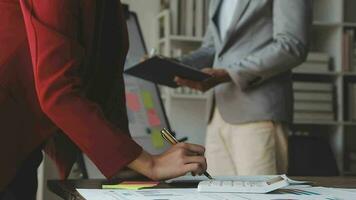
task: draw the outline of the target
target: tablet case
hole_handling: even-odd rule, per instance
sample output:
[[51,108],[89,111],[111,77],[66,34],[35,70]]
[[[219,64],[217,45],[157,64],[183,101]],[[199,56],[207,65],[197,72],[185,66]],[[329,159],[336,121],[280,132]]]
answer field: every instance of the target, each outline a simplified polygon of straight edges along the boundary
[[166,58],[159,56],[154,56],[125,70],[124,73],[147,80],[153,82],[157,84],[163,85],[175,88],[179,86],[174,82],[174,77],[179,76],[179,77],[195,81],[203,81],[212,77],[209,75],[193,68],[168,58]]

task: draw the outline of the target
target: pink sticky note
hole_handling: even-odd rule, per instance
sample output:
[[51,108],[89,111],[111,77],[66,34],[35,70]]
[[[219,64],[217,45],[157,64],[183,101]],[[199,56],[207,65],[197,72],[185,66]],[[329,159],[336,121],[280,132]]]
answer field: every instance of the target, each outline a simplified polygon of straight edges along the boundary
[[136,94],[131,92],[127,92],[126,95],[126,102],[129,109],[135,112],[141,111],[140,110],[141,108],[138,95]]
[[148,109],[147,111],[148,121],[151,126],[159,126],[161,123],[160,119],[155,110],[153,109]]

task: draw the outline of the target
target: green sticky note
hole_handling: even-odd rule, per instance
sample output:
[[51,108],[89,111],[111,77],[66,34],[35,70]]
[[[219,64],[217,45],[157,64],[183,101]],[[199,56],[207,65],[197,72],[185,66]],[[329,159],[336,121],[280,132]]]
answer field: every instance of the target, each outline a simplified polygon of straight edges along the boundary
[[152,97],[150,92],[146,91],[142,91],[141,93],[142,99],[143,97],[143,102],[146,109],[150,109],[154,108],[154,105]]
[[163,148],[164,146],[164,142],[159,130],[152,130],[151,134],[151,138],[153,146],[158,149]]
[[102,189],[118,189],[133,190],[137,190],[145,188],[153,187],[159,184],[159,182],[153,182],[155,181],[147,182],[141,182],[131,181],[128,181],[117,184],[109,185],[102,185]]
[[102,189],[118,189],[133,190],[137,190],[142,188],[142,186],[136,186],[120,185],[102,185]]

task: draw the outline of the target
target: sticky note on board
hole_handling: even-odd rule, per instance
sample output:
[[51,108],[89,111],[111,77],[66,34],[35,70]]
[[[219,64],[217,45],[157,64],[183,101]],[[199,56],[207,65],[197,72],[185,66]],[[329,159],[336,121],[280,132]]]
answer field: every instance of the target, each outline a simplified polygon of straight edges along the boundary
[[142,91],[141,94],[144,104],[144,105],[146,109],[150,109],[154,108],[154,105],[151,93],[147,91]]
[[140,111],[141,107],[139,100],[139,98],[137,94],[130,92],[126,92],[126,100],[128,108],[134,112],[136,112]]
[[164,142],[159,130],[152,130],[151,135],[151,139],[152,143],[155,148],[159,149],[164,147]]
[[147,114],[148,122],[150,125],[151,126],[159,126],[161,123],[161,121],[158,115],[157,116],[157,112],[153,109],[149,109],[148,111],[147,109]]
[[144,188],[157,186],[159,183],[160,182],[152,181],[143,182],[137,181],[125,181],[123,182],[118,184],[108,185],[102,185],[102,189],[121,189],[134,190],[138,190]]

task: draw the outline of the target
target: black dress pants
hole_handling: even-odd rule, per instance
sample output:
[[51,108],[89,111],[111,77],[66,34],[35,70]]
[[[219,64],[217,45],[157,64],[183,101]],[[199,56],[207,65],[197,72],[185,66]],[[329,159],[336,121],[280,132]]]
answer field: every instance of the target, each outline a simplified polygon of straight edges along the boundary
[[2,193],[0,193],[0,200],[36,200],[36,195],[38,183],[37,174],[37,170],[43,158],[41,148],[39,148],[30,155],[17,172],[17,173],[14,179]]

